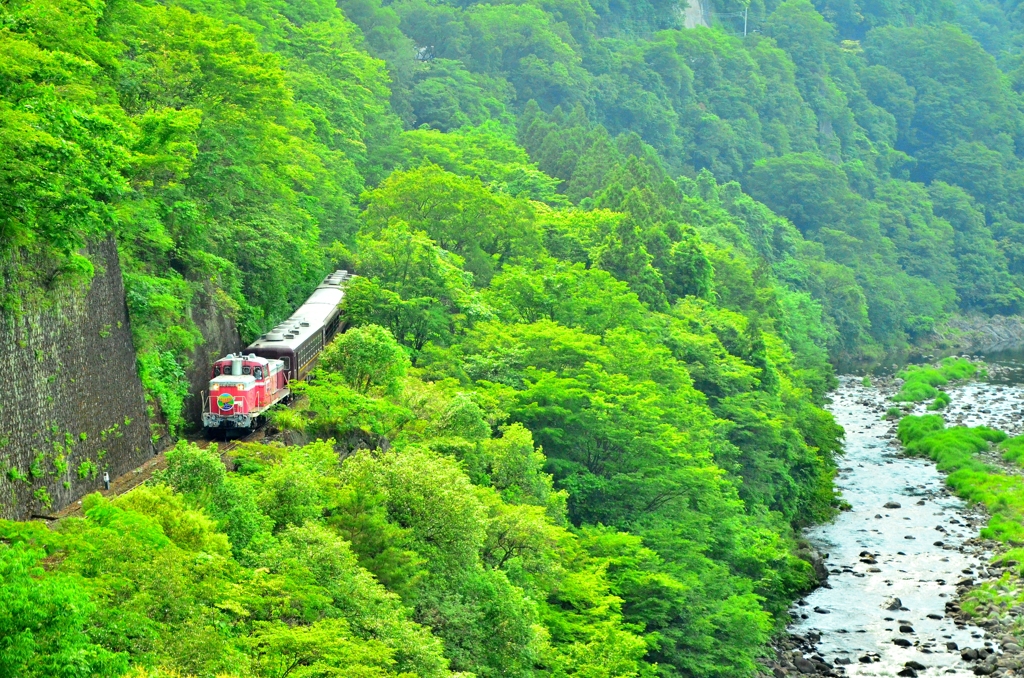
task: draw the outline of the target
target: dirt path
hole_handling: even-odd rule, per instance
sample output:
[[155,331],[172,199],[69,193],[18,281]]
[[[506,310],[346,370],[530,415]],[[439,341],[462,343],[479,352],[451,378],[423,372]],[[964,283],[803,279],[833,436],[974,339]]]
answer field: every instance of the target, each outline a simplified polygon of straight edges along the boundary
[[708,25],[703,11],[701,0],[687,0],[687,5],[684,11],[684,28],[694,28],[698,26],[702,26],[706,27]]
[[[166,452],[170,450],[163,450],[141,466],[115,478],[111,479],[110,490],[98,490],[103,497],[116,497],[126,493],[148,481],[158,471],[167,468]],[[210,441],[201,436],[187,437],[187,441],[195,444],[202,448],[206,448],[213,442],[218,443],[218,449],[225,460],[228,452],[238,445],[247,442],[256,442],[265,438],[265,429],[260,429],[253,433],[240,439],[228,441]],[[82,515],[82,501],[78,500],[58,512],[43,518],[49,522],[55,522],[67,517]]]
[[[110,490],[99,490],[100,494],[107,497],[112,497],[121,495],[140,485],[153,476],[153,472],[167,467],[165,452],[161,452],[137,468],[111,480]],[[78,500],[52,515],[49,519],[58,520],[71,516],[82,516],[82,500]]]

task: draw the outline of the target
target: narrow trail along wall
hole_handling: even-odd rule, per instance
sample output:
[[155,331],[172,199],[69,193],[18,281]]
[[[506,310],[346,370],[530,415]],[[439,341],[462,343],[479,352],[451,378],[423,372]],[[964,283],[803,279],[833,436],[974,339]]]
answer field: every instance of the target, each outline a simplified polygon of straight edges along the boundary
[[136,365],[116,245],[111,238],[88,248],[97,271],[87,290],[63,292],[42,310],[28,310],[19,317],[0,316],[0,340],[3,346],[3,395],[0,399],[0,517],[22,519],[59,510],[101,486],[104,470],[114,477],[142,464],[152,453],[145,400]]

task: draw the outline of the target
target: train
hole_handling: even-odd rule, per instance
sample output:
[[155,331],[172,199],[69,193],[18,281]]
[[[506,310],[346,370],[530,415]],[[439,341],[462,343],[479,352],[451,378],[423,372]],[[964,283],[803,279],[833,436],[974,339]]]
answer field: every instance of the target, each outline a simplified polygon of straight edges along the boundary
[[337,270],[322,281],[307,300],[289,318],[262,335],[241,352],[229,354],[213,363],[208,389],[204,396],[203,426],[208,437],[255,431],[266,421],[267,412],[274,406],[291,398],[290,382],[304,379],[313,368],[320,353],[345,326],[340,306],[345,294],[345,285],[354,276],[346,270]]

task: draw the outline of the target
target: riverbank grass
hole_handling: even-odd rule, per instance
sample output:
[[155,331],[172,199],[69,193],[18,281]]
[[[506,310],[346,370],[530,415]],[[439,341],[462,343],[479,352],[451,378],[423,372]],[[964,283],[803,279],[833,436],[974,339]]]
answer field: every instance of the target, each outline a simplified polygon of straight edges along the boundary
[[897,434],[908,454],[929,457],[935,461],[939,470],[949,473],[946,483],[962,498],[985,506],[990,516],[989,524],[981,532],[982,537],[1005,542],[1024,542],[1024,476],[1003,473],[997,468],[978,459],[977,453],[987,450],[992,443],[998,443],[1004,458],[1015,460],[1024,457],[1024,440],[1019,438],[1009,439],[1004,432],[986,427],[946,427],[941,415],[905,416],[898,425]]
[[1020,548],[1024,540],[1024,475],[1004,473],[1001,469],[978,458],[976,454],[989,450],[994,443],[1003,460],[1018,464],[1024,461],[1024,437],[1008,438],[1004,432],[986,427],[947,427],[941,415],[905,416],[898,425],[897,435],[908,454],[931,457],[939,469],[949,473],[946,482],[961,498],[984,505],[990,517],[988,525],[979,532],[981,537],[998,541],[1013,547],[993,558],[993,566],[1004,568],[1000,576],[973,589],[961,599],[960,606],[964,613],[975,620],[987,619],[988,629],[1000,628],[1002,633],[1024,639],[1024,618],[1009,613],[1024,609],[1024,566],[1024,548]]
[[937,397],[940,392],[936,387],[945,385],[952,381],[967,379],[975,375],[978,366],[965,359],[959,358],[945,358],[938,367],[924,366],[911,366],[899,373],[899,377],[905,380],[900,390],[892,399],[899,402],[919,402]]
[[927,406],[928,411],[938,411],[946,408],[950,404],[951,400],[949,394],[943,391],[939,391],[932,403]]
[[1019,437],[1009,438],[1000,444],[1000,452],[1003,459],[1009,462],[1021,465],[1024,460],[1024,436],[1017,436]]

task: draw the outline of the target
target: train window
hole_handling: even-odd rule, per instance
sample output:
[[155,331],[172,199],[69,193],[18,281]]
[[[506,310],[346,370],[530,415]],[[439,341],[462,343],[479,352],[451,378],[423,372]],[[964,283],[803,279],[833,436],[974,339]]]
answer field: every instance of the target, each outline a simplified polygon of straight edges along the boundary
[[246,365],[242,366],[242,371],[243,375],[250,375],[252,370],[250,366]]
[[254,375],[257,380],[262,380],[263,378],[263,371],[261,367],[256,367],[254,371]]

